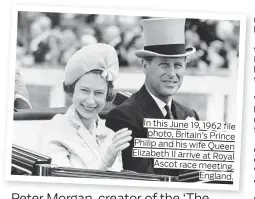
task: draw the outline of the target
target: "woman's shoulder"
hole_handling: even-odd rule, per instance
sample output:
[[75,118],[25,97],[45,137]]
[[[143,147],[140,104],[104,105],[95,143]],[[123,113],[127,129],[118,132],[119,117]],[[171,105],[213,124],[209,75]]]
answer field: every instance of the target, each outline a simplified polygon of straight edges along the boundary
[[71,126],[66,115],[64,114],[56,114],[53,118],[46,123],[44,124],[44,128],[43,128],[45,132],[49,137],[53,138],[62,137],[66,137],[69,133],[71,129]]
[[50,123],[54,126],[62,129],[67,127],[70,126],[71,121],[75,116],[75,110],[73,106],[70,106],[65,114],[56,114],[50,121]]
[[67,136],[63,135],[66,133],[61,129],[65,129],[63,126],[65,120],[64,115],[58,114],[51,118],[53,119],[47,121],[42,124],[40,129],[41,133],[41,137],[39,145],[40,150],[43,154],[47,154],[50,152],[48,148],[51,148],[53,143],[56,143],[63,139],[63,138]]
[[65,114],[56,114],[51,120],[52,123],[63,122],[63,121],[67,121],[67,118]]
[[50,128],[55,128],[53,129],[59,128],[63,128],[68,122],[67,117],[63,114],[56,114],[48,123],[48,126],[49,124]]

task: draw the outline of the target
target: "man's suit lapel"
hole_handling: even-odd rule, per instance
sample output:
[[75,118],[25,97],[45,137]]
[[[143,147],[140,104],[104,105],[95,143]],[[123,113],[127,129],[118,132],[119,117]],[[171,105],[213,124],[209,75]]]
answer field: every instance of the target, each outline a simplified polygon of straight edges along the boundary
[[182,110],[184,109],[181,109],[177,102],[176,103],[173,99],[172,102],[171,109],[174,119],[179,120],[185,120],[187,117],[187,115],[185,111]]
[[145,85],[143,85],[143,86],[138,93],[138,98],[140,102],[141,108],[141,112],[144,116],[146,118],[151,118],[164,119],[164,117],[161,111],[158,106],[145,87]]

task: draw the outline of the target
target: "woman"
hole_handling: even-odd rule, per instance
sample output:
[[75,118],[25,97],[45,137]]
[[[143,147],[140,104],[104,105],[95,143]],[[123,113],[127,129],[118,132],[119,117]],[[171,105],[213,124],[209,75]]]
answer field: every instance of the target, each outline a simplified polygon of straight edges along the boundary
[[64,115],[58,114],[50,121],[49,129],[44,142],[44,153],[52,158],[52,163],[61,166],[80,168],[103,170],[108,170],[121,171],[122,167],[121,150],[127,148],[131,139],[131,132],[127,128],[122,129],[115,133],[110,129],[105,126],[105,121],[99,118],[98,114],[104,107],[107,100],[111,100],[113,95],[113,83],[118,73],[119,68],[117,54],[114,48],[105,44],[92,44],[82,48],[73,55],[69,60],[65,69],[65,74],[64,89],[66,93],[72,97],[73,103]]

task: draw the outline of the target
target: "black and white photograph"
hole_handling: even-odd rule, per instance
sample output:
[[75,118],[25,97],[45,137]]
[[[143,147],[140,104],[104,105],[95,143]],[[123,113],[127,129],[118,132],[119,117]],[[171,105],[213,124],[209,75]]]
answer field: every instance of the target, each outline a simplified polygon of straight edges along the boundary
[[85,10],[81,12],[62,9],[39,7],[27,9],[17,7],[13,14],[13,25],[10,70],[8,130],[10,147],[8,163],[9,167],[8,180],[116,185],[189,188],[237,190],[239,186],[242,114],[244,60],[245,24],[244,18],[237,15],[195,15],[179,13],[139,12],[125,11],[121,12]]

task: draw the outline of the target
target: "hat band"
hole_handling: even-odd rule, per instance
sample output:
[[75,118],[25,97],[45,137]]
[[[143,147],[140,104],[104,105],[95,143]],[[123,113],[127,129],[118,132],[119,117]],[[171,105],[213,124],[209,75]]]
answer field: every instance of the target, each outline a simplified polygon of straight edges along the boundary
[[154,52],[159,54],[172,55],[184,54],[186,53],[185,44],[168,44],[166,45],[157,45],[145,46],[144,49],[145,50]]

